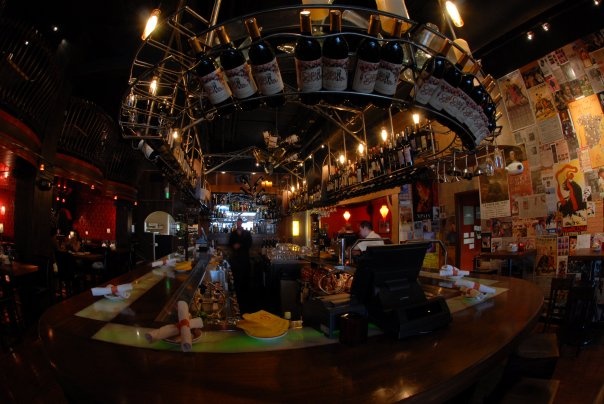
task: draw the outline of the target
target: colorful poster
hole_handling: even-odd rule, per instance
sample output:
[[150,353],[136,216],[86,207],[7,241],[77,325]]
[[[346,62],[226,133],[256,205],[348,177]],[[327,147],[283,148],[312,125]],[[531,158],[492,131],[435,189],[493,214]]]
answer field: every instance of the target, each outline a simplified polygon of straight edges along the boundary
[[534,115],[531,108],[527,92],[520,72],[516,70],[498,80],[499,88],[501,89],[505,107],[511,127],[512,131],[531,125],[535,123]]
[[530,95],[532,107],[537,121],[542,121],[557,115],[557,109],[548,87],[545,83],[532,86],[528,91]]
[[[567,163],[561,163],[554,166],[554,177],[556,184],[557,210],[562,217],[562,225],[564,228],[573,227],[577,227],[575,231],[581,231],[580,227],[587,225],[586,198],[584,194],[585,185],[584,178],[584,174],[580,168],[579,160],[575,159]],[[572,230],[565,229],[567,232]]]
[[593,167],[604,166],[604,123],[601,106],[597,95],[592,95],[569,104],[570,113],[576,130],[580,148],[586,146],[590,148],[590,159]]
[[535,239],[536,256],[535,263],[535,272],[537,276],[553,276],[556,274],[557,266],[557,238],[554,236],[537,236]]
[[436,185],[433,181],[416,180],[412,185],[413,189],[412,193],[413,197],[413,203],[414,221],[431,220],[433,215],[433,211]]
[[511,212],[510,207],[510,200],[508,186],[508,175],[506,169],[499,169],[495,171],[493,176],[479,176],[480,210],[482,219],[487,219],[506,216],[510,216]]

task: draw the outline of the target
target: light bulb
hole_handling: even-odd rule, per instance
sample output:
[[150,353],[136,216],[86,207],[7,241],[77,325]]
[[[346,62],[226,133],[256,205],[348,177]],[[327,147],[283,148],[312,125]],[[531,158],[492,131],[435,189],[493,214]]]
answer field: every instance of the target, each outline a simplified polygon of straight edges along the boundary
[[155,29],[157,25],[158,20],[160,13],[161,13],[159,9],[154,9],[151,13],[150,17],[147,21],[144,31],[141,37],[143,39],[141,40],[146,40]]

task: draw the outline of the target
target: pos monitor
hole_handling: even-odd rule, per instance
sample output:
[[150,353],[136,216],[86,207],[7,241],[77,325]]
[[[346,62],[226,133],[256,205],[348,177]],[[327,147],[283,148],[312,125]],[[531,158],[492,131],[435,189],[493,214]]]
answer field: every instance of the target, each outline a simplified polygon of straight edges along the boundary
[[432,242],[412,242],[397,245],[368,246],[366,251],[357,262],[357,267],[351,287],[351,299],[365,305],[369,314],[369,318],[386,332],[393,334],[399,338],[431,331],[449,323],[451,319],[448,307],[444,299],[438,298],[427,300],[418,278],[427,250]]

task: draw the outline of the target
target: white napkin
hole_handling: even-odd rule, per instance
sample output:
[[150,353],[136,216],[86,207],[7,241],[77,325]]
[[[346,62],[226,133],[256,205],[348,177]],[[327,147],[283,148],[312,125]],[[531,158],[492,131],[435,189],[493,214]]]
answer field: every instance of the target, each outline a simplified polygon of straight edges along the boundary
[[178,313],[179,325],[181,341],[181,347],[184,352],[190,352],[192,344],[192,338],[190,325],[189,321],[190,317],[189,310],[187,302],[180,300],[182,301],[178,301]]
[[151,265],[153,268],[166,265],[167,266],[173,266],[176,264],[177,260],[178,259],[173,258],[171,259],[165,259],[161,260],[153,261]]
[[[145,337],[147,341],[151,343],[159,340],[168,338],[173,337],[179,335],[179,330],[177,324],[169,324],[145,333]],[[203,327],[203,322],[200,316],[189,320],[189,327],[193,329]]]
[[167,325],[155,330],[153,330],[145,334],[145,336],[148,342],[153,342],[158,340],[175,336],[180,334],[181,340],[181,349],[185,352],[191,351],[192,343],[192,339],[191,328],[203,328],[203,321],[200,317],[190,319],[190,315],[187,302],[183,301],[178,301],[178,323]]
[[455,286],[461,287],[463,286],[469,289],[475,289],[483,293],[494,293],[497,291],[493,288],[479,283],[467,280],[460,279],[455,281]]
[[470,272],[465,270],[461,270],[458,268],[454,266],[450,265],[443,265],[440,270],[439,272],[440,276],[466,276],[470,274]]
[[97,296],[112,295],[120,296],[124,298],[130,297],[130,291],[134,288],[131,283],[116,285],[109,284],[105,287],[95,287],[91,289],[93,296]]

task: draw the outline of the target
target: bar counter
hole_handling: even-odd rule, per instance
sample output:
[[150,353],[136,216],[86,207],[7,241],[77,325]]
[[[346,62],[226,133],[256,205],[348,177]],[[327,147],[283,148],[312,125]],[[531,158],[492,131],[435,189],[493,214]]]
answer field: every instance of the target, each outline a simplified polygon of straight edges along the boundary
[[[142,284],[149,286],[144,292],[134,293],[128,305],[120,307],[107,319],[82,316],[82,312],[109,299],[94,296],[88,291],[53,306],[40,319],[40,334],[44,349],[68,398],[74,402],[171,402],[175,403],[208,402],[399,402],[441,402],[454,396],[472,385],[509,354],[520,338],[531,330],[541,311],[543,295],[535,285],[521,279],[505,277],[489,277],[492,285],[506,290],[488,300],[453,313],[451,325],[432,333],[399,341],[387,335],[372,335],[365,344],[345,345],[335,340],[329,340],[310,327],[290,331],[283,341],[254,341],[255,346],[266,344],[262,349],[243,352],[235,348],[253,341],[241,331],[228,331],[233,351],[182,353],[178,347],[138,347],[104,341],[94,337],[106,326],[123,324],[142,328],[159,326],[157,319],[174,298],[173,294],[185,285],[188,274],[178,274],[175,278],[155,277],[150,264],[144,264],[113,280],[112,284],[138,281],[133,293]],[[320,344],[283,345],[297,338],[304,340],[307,335],[323,340]],[[195,345],[203,347],[203,339]]]

